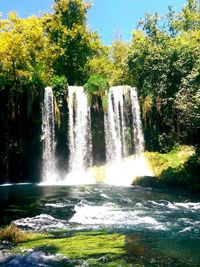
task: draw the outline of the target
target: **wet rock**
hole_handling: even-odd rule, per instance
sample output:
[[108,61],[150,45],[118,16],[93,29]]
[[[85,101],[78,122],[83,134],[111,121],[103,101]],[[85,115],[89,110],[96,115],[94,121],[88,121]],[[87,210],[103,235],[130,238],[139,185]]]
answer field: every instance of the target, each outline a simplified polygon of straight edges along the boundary
[[0,262],[1,267],[58,267],[65,266],[72,267],[79,266],[83,266],[80,261],[71,261],[67,258],[62,257],[59,255],[55,255],[44,253],[40,251],[27,251],[27,253],[25,254],[12,254],[7,257],[6,256],[2,262]]

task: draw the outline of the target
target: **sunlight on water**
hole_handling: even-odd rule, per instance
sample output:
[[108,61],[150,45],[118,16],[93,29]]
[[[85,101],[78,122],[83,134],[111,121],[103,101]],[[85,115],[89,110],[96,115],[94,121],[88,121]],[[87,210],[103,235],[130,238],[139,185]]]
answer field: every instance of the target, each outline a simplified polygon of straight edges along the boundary
[[[113,186],[97,186],[92,185],[80,187],[68,187],[71,196],[67,195],[65,199],[62,194],[60,198],[55,199],[54,192],[60,189],[50,188],[46,188],[46,192],[48,199],[39,208],[37,215],[33,214],[32,218],[28,212],[28,216],[14,221],[18,226],[33,230],[42,231],[57,229],[100,229],[103,227],[111,229],[123,229],[142,230],[146,229],[154,231],[172,232],[179,236],[185,235],[186,236],[192,234],[194,238],[199,236],[199,226],[200,222],[199,218],[200,202],[193,202],[187,199],[171,198],[166,194],[162,194],[158,192],[145,189],[130,187],[125,187],[121,188]],[[67,187],[63,187],[65,193]]]
[[115,185],[124,186],[128,186],[132,184],[134,180],[138,177],[145,176],[153,176],[152,172],[150,170],[145,158],[143,154],[139,155],[141,156],[131,156],[120,161],[109,164],[106,167],[106,176],[105,183]]
[[90,184],[101,183],[119,186],[130,186],[136,178],[146,176],[153,176],[151,171],[143,154],[139,156],[133,155],[129,157],[123,159],[109,164],[103,165],[100,167],[92,167],[85,171],[81,170],[74,171],[67,174],[62,178],[62,175],[57,172],[49,173],[48,177],[48,181],[40,183],[39,185],[77,185]]
[[20,186],[27,185],[31,185],[31,183],[7,183],[5,184],[0,184],[0,187],[4,187],[15,186]]
[[47,172],[46,175],[46,180],[43,182],[39,183],[39,185],[57,185],[60,179],[59,178],[59,174],[54,171],[54,173]]
[[73,185],[90,184],[94,184],[95,182],[94,178],[92,177],[94,176],[93,173],[92,169],[90,169],[86,171],[75,171],[68,174],[66,176],[64,184],[67,185]]
[[[81,231],[96,231],[91,233],[96,237],[97,232],[103,231],[103,235],[110,232],[123,234],[126,238],[127,257],[137,255],[143,262],[144,256],[147,261],[147,265],[153,259],[158,260],[158,254],[160,260],[156,266],[197,267],[200,261],[199,255],[200,213],[200,206],[199,197],[195,198],[194,195],[181,195],[179,191],[172,194],[166,191],[151,188],[133,187],[122,187],[106,185],[96,185],[68,186],[60,187],[54,186],[38,187],[34,185],[17,187],[13,184],[13,188],[2,188],[0,193],[1,207],[1,213],[0,220],[5,221],[9,213],[10,220],[23,229],[33,231],[55,233],[54,238],[65,238],[68,243],[68,238],[81,235]],[[24,258],[19,260],[18,265],[3,265],[6,266],[32,266],[32,262],[27,262]],[[145,250],[138,254],[138,250],[134,250],[139,245],[134,242],[138,240],[138,236],[141,236],[141,243]],[[11,250],[10,254],[2,254],[0,250],[0,261],[8,256],[15,260],[17,256]],[[89,245],[86,234],[83,238],[83,247]],[[35,266],[43,266],[43,262],[40,257]],[[3,253],[7,253],[7,243],[3,245]],[[49,237],[49,244],[45,243],[44,247],[49,246],[51,249],[51,237]],[[95,266],[93,265],[71,265],[67,263],[67,266]],[[54,265],[50,262],[46,266],[61,266],[61,264]],[[77,250],[76,241],[71,249]],[[37,253],[41,250],[37,246],[34,251]],[[18,256],[24,256],[26,251]],[[166,257],[170,258],[166,263]],[[125,265],[114,265],[117,266],[127,266]],[[25,261],[24,265],[20,264]],[[176,261],[180,258],[180,262]],[[101,266],[105,266],[103,262]]]
[[48,186],[58,185],[56,186],[64,185],[62,186],[75,185],[92,184],[96,183],[95,182],[93,171],[94,170],[90,169],[86,171],[84,171],[80,170],[72,172],[69,173],[65,175],[63,179],[62,180],[62,175],[58,173],[56,173],[49,175],[49,178],[47,182],[45,182],[39,183],[39,185],[43,186],[50,185]]

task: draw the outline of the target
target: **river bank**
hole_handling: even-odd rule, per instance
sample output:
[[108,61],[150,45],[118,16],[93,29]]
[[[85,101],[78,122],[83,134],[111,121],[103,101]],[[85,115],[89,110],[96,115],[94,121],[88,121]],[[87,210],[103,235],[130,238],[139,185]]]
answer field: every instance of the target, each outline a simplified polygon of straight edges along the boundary
[[151,152],[145,152],[145,157],[152,172],[154,176],[152,177],[138,177],[133,183],[134,185],[162,187],[180,188],[194,192],[199,193],[200,191],[200,155],[199,150],[194,148],[193,146],[177,146],[167,153]]

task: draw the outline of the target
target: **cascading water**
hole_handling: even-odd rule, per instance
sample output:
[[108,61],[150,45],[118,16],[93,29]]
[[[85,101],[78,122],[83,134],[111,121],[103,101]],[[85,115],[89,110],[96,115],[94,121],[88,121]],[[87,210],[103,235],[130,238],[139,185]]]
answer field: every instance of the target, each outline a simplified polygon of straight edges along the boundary
[[90,109],[88,105],[87,98],[83,88],[84,87],[70,86],[68,88],[68,95],[69,117],[69,130],[68,134],[69,142],[70,155],[69,162],[69,169],[70,173],[67,176],[66,181],[68,184],[91,183],[90,176],[88,172],[88,168],[92,166],[92,153],[91,130],[91,122]]
[[[140,109],[136,89],[129,86],[119,86],[117,87],[111,87],[108,94],[108,106],[107,111],[104,117],[105,128],[106,154],[107,163],[106,168],[106,178],[105,182],[113,184],[126,185],[130,185],[134,177],[138,176],[151,175],[143,155],[144,147],[144,140],[142,130],[142,126],[140,118]],[[94,176],[92,172],[92,155],[91,120],[90,110],[83,87],[69,86],[68,91],[69,123],[68,138],[70,154],[69,159],[69,172],[63,180],[58,177],[55,167],[55,140],[54,117],[54,106],[53,93],[50,87],[45,88],[42,122],[43,158],[43,184],[80,184],[93,183]]]
[[[136,89],[129,86],[119,86],[115,87],[111,87],[108,94],[108,107],[107,112],[104,117],[106,148],[106,158],[107,162],[106,173],[106,182],[111,184],[130,185],[136,176],[140,176],[151,175],[149,168],[143,155],[144,147],[144,140],[141,121],[139,104]],[[132,147],[134,147],[134,151],[133,151]],[[132,153],[129,152],[132,149]],[[128,155],[132,154],[132,156]]]
[[106,153],[106,157],[108,162],[112,162],[119,161],[124,157],[128,156],[128,147],[127,140],[125,134],[125,121],[124,96],[126,92],[127,88],[126,86],[123,87],[120,86],[116,87],[111,87],[108,94],[108,111],[104,118],[105,126]]
[[42,117],[42,134],[43,150],[43,154],[42,156],[43,160],[42,179],[43,183],[49,183],[51,184],[56,182],[55,171],[55,137],[54,116],[54,101],[52,89],[50,87],[46,87],[45,89],[44,96],[43,108]]
[[135,88],[131,88],[130,94],[131,96],[132,111],[133,121],[133,127],[134,145],[134,151],[136,155],[140,155],[143,151],[144,153],[144,139],[143,135],[142,126],[140,115],[140,110],[138,98],[136,89]]

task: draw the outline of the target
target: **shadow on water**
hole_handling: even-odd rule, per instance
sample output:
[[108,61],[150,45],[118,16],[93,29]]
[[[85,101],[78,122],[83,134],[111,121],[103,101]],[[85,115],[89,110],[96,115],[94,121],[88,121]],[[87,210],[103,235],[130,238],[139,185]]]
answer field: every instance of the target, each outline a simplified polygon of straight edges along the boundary
[[[152,236],[152,234],[148,233],[140,232],[127,234],[126,235],[125,243],[126,259],[127,262],[133,264],[138,264],[142,266],[157,267],[165,266],[174,267],[199,267],[199,263],[195,262],[192,257],[186,257],[189,255],[184,255],[185,251],[186,253],[189,246],[185,245],[186,251],[182,248],[182,243],[180,248],[174,246],[175,240],[170,240],[170,238],[157,236],[156,235]],[[199,246],[199,242],[196,244],[198,249]],[[192,255],[191,250],[187,252]],[[181,243],[186,241],[180,240]],[[194,253],[199,254],[196,250]]]
[[73,215],[73,211],[68,208],[64,211],[57,210],[53,209],[49,206],[49,207],[44,205],[49,202],[61,201],[64,199],[68,198],[69,194],[69,187],[46,186],[45,187],[34,184],[30,184],[26,185],[23,185],[19,185],[1,186],[0,189],[0,225],[6,225],[10,223],[14,220],[24,217],[32,217],[40,214],[44,212],[44,210],[46,214],[52,215],[56,218],[62,218],[63,215],[65,219]]
[[[187,195],[191,197],[191,194],[195,193],[194,197],[198,198],[200,195],[199,185],[195,184],[195,182],[198,178],[198,183],[199,181],[199,175],[197,179],[197,176],[192,178],[196,179],[193,184],[188,178],[188,182],[186,176],[183,169],[177,171],[176,169],[168,168],[167,170],[163,171],[160,178],[152,176],[145,176],[137,177],[137,179],[133,181],[132,186],[140,186],[144,188],[160,189],[165,191],[172,195],[175,194],[183,195],[187,196]],[[187,186],[184,186],[184,182],[185,184]]]

